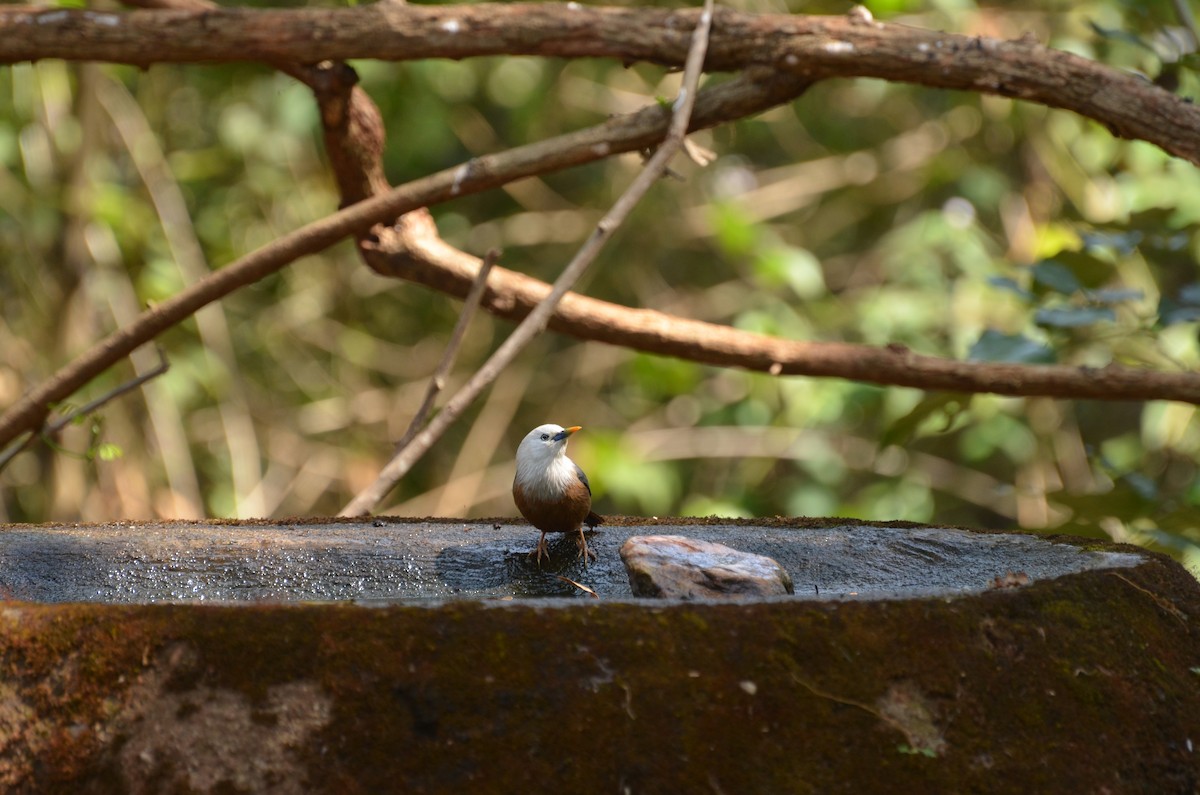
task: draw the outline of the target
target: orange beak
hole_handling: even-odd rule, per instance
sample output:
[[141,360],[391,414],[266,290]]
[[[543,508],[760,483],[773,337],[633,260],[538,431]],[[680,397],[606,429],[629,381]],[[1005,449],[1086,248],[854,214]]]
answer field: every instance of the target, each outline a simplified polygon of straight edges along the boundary
[[564,440],[577,431],[581,429],[582,426],[570,426],[572,427],[565,428],[553,437],[553,441],[559,441]]

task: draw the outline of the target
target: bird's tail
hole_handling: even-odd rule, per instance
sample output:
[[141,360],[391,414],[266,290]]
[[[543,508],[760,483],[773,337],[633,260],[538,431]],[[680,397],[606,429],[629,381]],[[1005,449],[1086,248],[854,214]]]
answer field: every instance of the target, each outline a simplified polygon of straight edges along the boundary
[[590,511],[584,520],[590,529],[594,528],[596,525],[604,523],[604,518],[594,512]]

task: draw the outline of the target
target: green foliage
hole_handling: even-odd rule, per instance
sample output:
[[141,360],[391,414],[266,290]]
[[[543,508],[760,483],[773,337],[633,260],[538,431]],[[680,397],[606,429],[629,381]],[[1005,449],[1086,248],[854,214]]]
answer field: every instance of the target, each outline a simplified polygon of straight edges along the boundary
[[972,396],[952,393],[931,393],[926,396],[908,413],[891,424],[880,438],[879,445],[882,449],[891,445],[905,445],[915,438],[930,433],[944,433],[950,430],[957,418],[962,417],[969,407]]
[[1168,326],[1183,323],[1193,323],[1200,320],[1200,283],[1192,283],[1181,288],[1175,297],[1162,296],[1159,301],[1157,313],[1159,325]]
[[1007,335],[988,328],[968,352],[968,359],[974,361],[1012,362],[1029,364],[1044,363],[1053,363],[1056,357],[1052,348],[1037,342],[1021,334]]
[[680,498],[680,486],[675,470],[664,463],[650,463],[636,456],[622,444],[620,436],[602,435],[590,445],[588,471],[602,473],[608,499],[633,507],[629,512],[648,515],[668,514]]

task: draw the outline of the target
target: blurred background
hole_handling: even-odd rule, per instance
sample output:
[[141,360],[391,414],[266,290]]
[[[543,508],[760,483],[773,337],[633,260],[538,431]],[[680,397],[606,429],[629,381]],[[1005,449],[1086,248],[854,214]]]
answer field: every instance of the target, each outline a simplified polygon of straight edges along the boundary
[[[694,138],[718,156],[706,169],[680,159],[614,239],[578,289],[594,297],[793,339],[891,343],[946,357],[1195,370],[1198,364],[1200,170],[1145,143],[1117,141],[1098,123],[1032,104],[871,80],[820,83],[794,104]],[[514,447],[529,429],[544,422],[584,425],[569,451],[591,477],[600,512],[643,515],[840,516],[1109,536],[1167,550],[1200,571],[1200,427],[1194,406],[969,396],[718,369],[548,334],[533,344],[399,485],[379,511],[408,516],[516,516],[510,493]],[[131,68],[46,62],[0,69],[0,406],[7,406],[100,337],[211,270],[337,208],[313,100],[304,86],[258,65]],[[376,276],[346,242],[231,296],[158,339],[170,371],[16,458],[0,474],[0,522],[331,515],[374,478],[413,415],[455,322],[461,303],[428,289]],[[387,122],[387,174],[395,185],[494,151],[580,128],[676,94],[679,77],[656,67],[591,60],[498,59],[354,64]],[[1185,2],[998,2],[892,0],[865,3],[879,20],[1007,39],[1025,35],[1198,97],[1194,28]],[[626,156],[434,207],[442,236],[476,256],[499,246],[505,266],[551,281],[641,164]],[[446,395],[475,370],[513,327],[482,314],[471,327]],[[155,367],[160,357],[151,345],[71,399],[80,405]],[[739,0],[723,4],[760,12],[845,13],[849,3]]]

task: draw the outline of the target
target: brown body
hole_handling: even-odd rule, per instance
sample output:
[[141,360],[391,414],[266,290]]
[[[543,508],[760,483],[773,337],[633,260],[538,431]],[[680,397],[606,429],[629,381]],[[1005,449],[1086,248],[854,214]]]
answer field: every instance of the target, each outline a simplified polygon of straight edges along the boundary
[[[577,531],[591,513],[591,493],[581,481],[570,486],[558,499],[547,501],[526,493],[519,484],[514,484],[513,491],[514,502],[523,516],[536,528],[544,532],[558,532],[565,533]],[[598,522],[588,522],[592,525]]]
[[540,566],[541,558],[549,554],[544,540],[547,532],[571,533],[577,532],[581,555],[586,563],[589,556],[595,557],[588,548],[581,526],[586,523],[590,529],[603,521],[601,517],[591,511],[591,491],[584,482],[578,481],[566,489],[562,496],[555,500],[545,500],[526,492],[518,483],[514,483],[513,490],[514,502],[523,516],[542,534],[534,553]]

